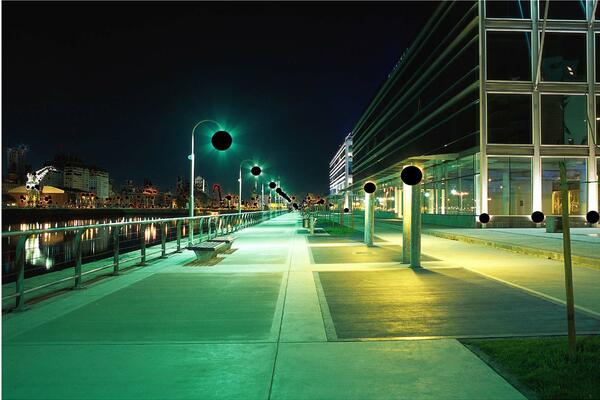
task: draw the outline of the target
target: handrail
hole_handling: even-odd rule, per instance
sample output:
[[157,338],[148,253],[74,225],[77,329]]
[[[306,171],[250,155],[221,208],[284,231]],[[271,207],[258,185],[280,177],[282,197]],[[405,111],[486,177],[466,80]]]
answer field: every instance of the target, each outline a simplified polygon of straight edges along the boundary
[[[60,232],[74,230],[82,230],[109,227],[120,227],[128,225],[146,225],[167,222],[186,221],[228,216],[238,216],[238,213],[229,213],[225,214],[207,215],[188,217],[177,217],[171,218],[151,219],[136,221],[122,222],[118,222],[102,224],[82,225],[65,227],[42,229],[10,231],[2,232],[2,237],[8,237],[26,235],[33,235],[47,233]],[[242,213],[245,215],[261,213],[271,213],[275,211],[253,211]]]
[[[128,258],[124,260],[119,258],[120,254],[119,235],[121,226],[157,224],[161,225],[160,251],[151,254],[160,254],[160,258],[165,258],[167,254],[166,249],[166,236],[168,232],[167,223],[176,221],[176,239],[170,241],[176,241],[176,249],[174,253],[181,252],[182,226],[184,221],[188,222],[189,229],[194,229],[193,221],[207,219],[208,221],[207,234],[204,238],[208,240],[219,235],[227,234],[265,220],[264,215],[269,219],[287,212],[287,210],[266,210],[241,213],[222,214],[188,217],[167,218],[102,224],[85,225],[69,227],[3,232],[1,237],[18,237],[15,252],[15,269],[17,273],[17,278],[15,282],[15,293],[2,297],[2,301],[15,298],[15,311],[22,311],[26,309],[25,300],[25,294],[70,280],[74,280],[74,289],[82,288],[82,277],[93,272],[108,268],[113,267],[113,275],[119,275],[120,263],[133,260],[140,259],[139,266],[146,265],[146,240],[143,234],[139,237],[140,255]],[[25,242],[31,235],[65,231],[75,231],[75,259],[74,272],[72,276],[49,282],[33,288],[25,289]],[[106,228],[111,227],[117,228],[113,231],[113,262],[104,266],[83,272],[82,267],[82,256],[81,233],[88,229]],[[212,232],[212,220],[216,221]],[[199,240],[203,241],[202,231]]]

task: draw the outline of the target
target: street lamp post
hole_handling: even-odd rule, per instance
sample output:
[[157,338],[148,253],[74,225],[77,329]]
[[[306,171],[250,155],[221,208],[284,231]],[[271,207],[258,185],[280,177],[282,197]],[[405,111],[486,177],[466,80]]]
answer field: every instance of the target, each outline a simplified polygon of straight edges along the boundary
[[[195,131],[198,126],[204,123],[208,123],[209,122],[215,124],[220,130],[213,134],[212,141],[213,146],[219,151],[223,151],[229,148],[232,142],[231,137],[228,133],[224,131],[219,123],[213,120],[206,119],[200,121],[193,126],[191,137],[191,153],[188,158],[191,162],[191,175],[190,184],[189,207],[189,215],[192,219],[194,216],[194,195],[195,173]],[[193,244],[193,220],[190,219],[189,234],[189,245]]]
[[249,161],[253,161],[249,159],[244,159],[244,160],[240,162],[239,171],[239,180],[238,178],[239,184],[239,191],[238,196],[239,194],[238,201],[238,214],[241,214],[241,210],[242,192],[242,167],[244,163]]
[[[241,214],[242,188],[242,167],[244,163],[249,161],[252,162],[252,160],[248,159],[246,159],[240,162],[239,173],[239,189],[238,210],[238,214]],[[255,165],[253,166],[251,170],[252,174],[256,177],[258,177],[262,172],[261,168]]]

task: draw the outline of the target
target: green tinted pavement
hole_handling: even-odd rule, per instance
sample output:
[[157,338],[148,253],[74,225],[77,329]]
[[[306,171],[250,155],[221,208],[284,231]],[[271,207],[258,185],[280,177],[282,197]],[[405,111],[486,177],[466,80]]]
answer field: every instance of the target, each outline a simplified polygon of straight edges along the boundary
[[[429,242],[427,270],[413,271],[398,262],[398,238],[383,231],[380,240],[386,240],[384,249],[371,254],[364,246],[348,240],[308,240],[305,234],[299,233],[300,219],[294,212],[238,232],[233,253],[221,255],[213,266],[189,266],[195,256],[187,251],[104,280],[79,291],[69,292],[36,304],[27,311],[3,316],[3,398],[12,399],[433,399],[521,399],[522,395],[453,337],[563,332],[564,306],[487,276],[458,261],[467,251],[460,247],[453,253],[455,242],[437,238],[434,247]],[[599,321],[591,314],[577,313],[581,328],[597,329]],[[414,340],[424,336],[446,337],[434,340]],[[344,248],[356,254],[350,258]]]

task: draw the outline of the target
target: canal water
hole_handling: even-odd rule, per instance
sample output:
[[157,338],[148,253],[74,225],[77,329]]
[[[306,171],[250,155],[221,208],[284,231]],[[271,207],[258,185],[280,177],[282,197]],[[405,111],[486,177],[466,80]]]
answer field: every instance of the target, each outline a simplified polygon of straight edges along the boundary
[[[25,271],[26,277],[42,274],[74,266],[74,231],[44,233],[28,237],[25,244]],[[160,219],[166,217],[129,216],[123,217],[95,219],[50,220],[41,222],[12,224],[4,225],[1,231],[20,231],[101,224],[116,222],[134,222],[144,220]],[[113,253],[113,227],[87,229],[83,232],[82,241],[82,262],[87,262],[98,259],[111,257]],[[142,234],[147,246],[161,244],[161,232],[159,224],[150,224],[142,226],[136,225],[125,226],[121,228],[119,238],[120,244],[119,248],[121,253],[139,249]],[[2,238],[2,283],[13,282],[16,278],[15,262],[17,237]],[[168,223],[167,241],[176,239],[176,222]],[[182,237],[187,234],[187,225],[185,222],[182,226]],[[206,223],[203,228],[205,233],[207,229]],[[200,227],[195,227],[197,232]]]

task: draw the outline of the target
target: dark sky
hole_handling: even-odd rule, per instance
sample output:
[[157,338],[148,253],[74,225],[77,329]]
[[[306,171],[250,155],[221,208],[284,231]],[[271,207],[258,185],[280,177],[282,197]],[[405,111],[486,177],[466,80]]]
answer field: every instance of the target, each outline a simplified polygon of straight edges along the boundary
[[227,191],[236,191],[238,165],[243,158],[260,159],[266,173],[280,175],[283,187],[291,193],[328,192],[328,162],[399,58],[434,9],[436,4],[419,2],[349,3],[337,2],[281,3],[111,2],[99,3],[3,2],[3,147],[23,143],[29,145],[28,161],[36,169],[59,152],[77,154],[84,162],[106,168],[119,185],[127,177],[140,183],[147,177],[162,188],[173,187],[178,176],[189,177],[190,130],[199,119],[214,118],[234,134],[234,146],[225,155],[207,149],[213,125],[197,129],[197,174],[207,176],[209,183],[220,182]]

